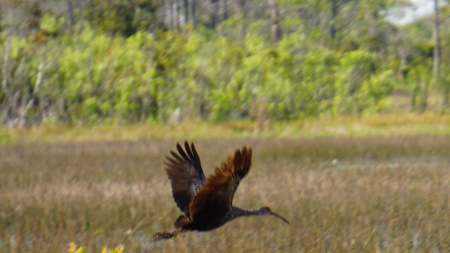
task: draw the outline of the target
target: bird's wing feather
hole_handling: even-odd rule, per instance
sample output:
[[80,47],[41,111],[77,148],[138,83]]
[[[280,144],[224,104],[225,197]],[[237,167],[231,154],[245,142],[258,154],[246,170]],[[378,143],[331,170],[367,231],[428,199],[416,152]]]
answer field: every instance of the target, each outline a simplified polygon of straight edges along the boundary
[[237,150],[235,153],[234,159],[230,156],[226,162],[222,162],[221,166],[215,168],[215,174],[207,178],[204,187],[200,189],[200,190],[191,202],[189,211],[191,219],[201,216],[205,211],[210,212],[219,211],[227,211],[231,208],[234,195],[240,181],[248,172],[251,166],[252,149],[245,147],[241,150]]
[[167,156],[166,166],[165,170],[166,170],[168,176],[171,181],[172,191],[174,199],[181,211],[182,211],[187,215],[189,215],[189,206],[191,201],[204,184],[206,179],[202,169],[200,159],[193,143],[189,147],[189,143],[185,141],[185,151],[178,142],[177,147],[178,155],[175,151],[170,151],[172,157]]

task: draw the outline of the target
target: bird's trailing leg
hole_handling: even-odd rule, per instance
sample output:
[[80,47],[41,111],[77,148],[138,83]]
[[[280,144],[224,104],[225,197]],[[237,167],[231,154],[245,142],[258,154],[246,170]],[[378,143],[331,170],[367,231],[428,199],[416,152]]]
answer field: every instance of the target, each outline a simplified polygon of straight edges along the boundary
[[172,238],[176,236],[175,233],[163,232],[158,232],[154,234],[153,237],[155,240],[155,241],[157,240],[168,239]]
[[154,234],[153,237],[155,241],[166,239],[169,239],[174,237],[178,235],[181,231],[181,229],[179,229],[171,233],[169,232],[159,232]]

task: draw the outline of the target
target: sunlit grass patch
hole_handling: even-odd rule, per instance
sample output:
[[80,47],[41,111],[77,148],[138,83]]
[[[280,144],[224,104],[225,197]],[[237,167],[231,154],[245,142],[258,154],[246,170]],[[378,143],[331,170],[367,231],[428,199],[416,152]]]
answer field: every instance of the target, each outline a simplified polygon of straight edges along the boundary
[[405,113],[382,115],[337,117],[317,119],[307,119],[299,121],[275,122],[268,122],[263,129],[259,129],[254,121],[248,120],[243,120],[220,122],[210,122],[198,120],[187,120],[178,124],[153,123],[129,125],[116,125],[100,124],[88,126],[76,126],[70,127],[56,124],[52,124],[26,129],[0,129],[0,144],[16,142],[24,143],[41,142],[66,142],[136,140],[211,139],[238,138],[305,138],[343,136],[355,136],[359,137],[372,136],[398,136],[437,135],[450,135],[450,115],[430,112],[425,114]]

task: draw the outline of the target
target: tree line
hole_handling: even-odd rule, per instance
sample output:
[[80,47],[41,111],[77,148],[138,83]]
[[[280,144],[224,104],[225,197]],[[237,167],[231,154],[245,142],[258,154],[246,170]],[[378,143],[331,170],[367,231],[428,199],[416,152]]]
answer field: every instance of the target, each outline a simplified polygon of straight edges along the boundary
[[277,120],[292,120],[313,117],[329,117],[345,114],[374,114],[389,108],[388,97],[393,91],[410,95],[412,110],[426,111],[429,92],[441,93],[443,110],[449,107],[448,39],[446,27],[448,7],[435,1],[434,16],[418,20],[407,25],[397,26],[387,19],[385,13],[395,7],[397,3],[387,0],[316,0],[312,1],[294,0],[213,0],[209,1],[189,0],[113,0],[55,0],[25,1],[13,0],[2,2],[0,6],[1,31],[0,42],[1,59],[0,118],[2,124],[11,127],[19,127],[49,123],[75,124],[93,122],[115,122],[126,123],[167,120],[177,108],[181,108],[183,117],[195,117],[207,120],[256,119],[267,117]]

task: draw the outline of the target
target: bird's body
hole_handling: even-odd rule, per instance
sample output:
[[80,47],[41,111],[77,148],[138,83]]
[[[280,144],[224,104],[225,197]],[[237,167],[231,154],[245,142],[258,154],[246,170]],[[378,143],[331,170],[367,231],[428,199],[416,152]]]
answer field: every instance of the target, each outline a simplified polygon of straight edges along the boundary
[[249,211],[241,209],[237,207],[232,206],[231,209],[225,212],[222,210],[211,210],[211,212],[203,213],[201,217],[197,218],[194,222],[181,228],[184,230],[208,231],[218,228],[228,222],[233,220],[239,217],[253,215],[258,215],[256,214],[251,214],[252,212],[256,212],[259,210],[253,210]]
[[230,156],[226,162],[222,162],[221,166],[215,168],[215,174],[207,178],[205,177],[201,166],[201,162],[194,145],[185,141],[185,150],[177,143],[178,154],[171,150],[172,157],[167,157],[166,167],[165,169],[171,182],[173,197],[178,206],[183,213],[176,221],[174,225],[178,230],[174,233],[157,233],[154,235],[155,239],[167,239],[177,235],[179,232],[188,231],[207,231],[215,229],[236,218],[244,216],[261,215],[273,215],[283,220],[284,222],[289,223],[286,219],[273,212],[267,206],[256,210],[244,210],[232,205],[233,198],[240,181],[249,171],[251,164],[252,149],[246,147],[235,152],[234,158]]

